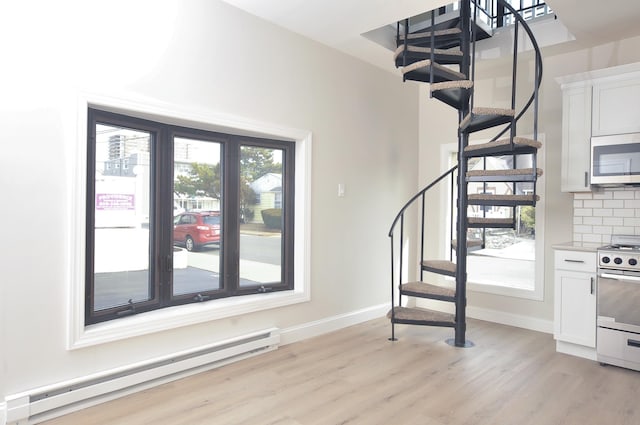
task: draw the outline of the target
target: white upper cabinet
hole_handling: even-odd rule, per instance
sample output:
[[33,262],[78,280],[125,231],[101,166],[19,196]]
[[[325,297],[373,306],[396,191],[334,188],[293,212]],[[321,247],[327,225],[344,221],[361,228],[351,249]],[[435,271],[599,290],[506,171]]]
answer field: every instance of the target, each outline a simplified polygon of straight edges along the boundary
[[590,84],[581,84],[563,88],[563,106],[561,175],[561,190],[565,192],[582,192],[591,190],[589,179],[590,157],[591,117],[591,104],[592,96]]
[[610,80],[599,82],[594,80],[593,91],[592,135],[597,136],[640,132],[640,73],[631,73],[615,77]]
[[599,136],[640,132],[640,63],[636,63],[560,77],[555,80],[561,85],[563,98],[562,127],[561,190],[565,192],[579,192],[592,191],[589,179],[590,174],[591,136]]

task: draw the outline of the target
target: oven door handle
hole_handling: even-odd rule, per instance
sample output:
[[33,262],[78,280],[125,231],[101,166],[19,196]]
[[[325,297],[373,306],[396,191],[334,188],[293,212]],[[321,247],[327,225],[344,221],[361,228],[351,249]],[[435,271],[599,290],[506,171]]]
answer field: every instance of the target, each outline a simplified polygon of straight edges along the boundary
[[625,275],[621,275],[606,273],[600,273],[598,276],[602,278],[610,279],[615,280],[624,280],[631,281],[640,282],[640,277],[634,276]]

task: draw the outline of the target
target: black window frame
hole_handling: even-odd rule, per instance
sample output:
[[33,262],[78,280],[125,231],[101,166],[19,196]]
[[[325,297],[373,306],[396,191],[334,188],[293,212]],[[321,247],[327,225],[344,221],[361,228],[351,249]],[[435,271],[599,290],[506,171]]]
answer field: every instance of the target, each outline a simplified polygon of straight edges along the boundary
[[[96,107],[88,107],[87,158],[85,292],[85,326],[154,310],[191,303],[208,302],[222,298],[290,290],[294,290],[295,164],[295,142],[234,134],[228,134],[196,128],[191,128],[125,114],[106,111]],[[96,124],[103,124],[148,132],[151,136],[150,145],[149,270],[149,300],[101,310],[94,311],[95,199],[96,152]],[[220,250],[220,289],[199,293],[173,294],[173,229],[174,143],[174,138],[180,138],[219,143],[221,147],[220,167],[221,171],[221,204],[220,208],[222,239]],[[242,146],[275,149],[282,151],[282,195],[285,201],[282,208],[283,224],[281,236],[281,281],[270,284],[257,284],[253,286],[240,286],[240,163]]]

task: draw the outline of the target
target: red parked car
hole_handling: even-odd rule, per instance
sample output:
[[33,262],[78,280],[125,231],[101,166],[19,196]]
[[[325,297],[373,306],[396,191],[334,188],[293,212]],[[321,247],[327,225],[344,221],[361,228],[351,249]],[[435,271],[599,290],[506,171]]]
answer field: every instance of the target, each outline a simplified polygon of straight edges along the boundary
[[206,212],[187,212],[179,214],[174,217],[174,223],[173,236],[174,244],[183,245],[189,251],[197,250],[206,245],[219,245],[220,241],[220,211],[208,211]]

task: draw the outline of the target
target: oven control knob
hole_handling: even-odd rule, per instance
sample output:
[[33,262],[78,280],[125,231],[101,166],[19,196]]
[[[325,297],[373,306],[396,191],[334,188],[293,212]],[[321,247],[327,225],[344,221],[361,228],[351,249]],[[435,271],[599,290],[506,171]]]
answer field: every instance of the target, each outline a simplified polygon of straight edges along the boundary
[[604,257],[603,256],[601,260],[602,262],[603,263],[607,264],[611,261],[610,258],[611,257],[605,256]]
[[632,266],[633,266],[637,265],[638,261],[634,258],[632,258],[628,260],[628,264]]
[[617,257],[614,259],[614,263],[619,265],[620,264],[624,261],[619,257]]

